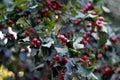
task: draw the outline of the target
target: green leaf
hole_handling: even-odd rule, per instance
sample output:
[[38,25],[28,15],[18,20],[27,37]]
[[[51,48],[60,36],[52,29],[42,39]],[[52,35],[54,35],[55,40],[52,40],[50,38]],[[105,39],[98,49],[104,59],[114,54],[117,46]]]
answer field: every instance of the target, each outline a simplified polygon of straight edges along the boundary
[[10,17],[14,15],[14,11],[11,11],[7,13],[7,17]]
[[74,9],[71,10],[72,16],[74,16],[74,18],[77,14],[76,10]]
[[21,28],[22,26],[29,27],[29,25],[26,21],[26,18],[24,17],[22,17],[18,19],[16,23],[16,24],[21,25],[22,25]]
[[76,5],[76,0],[71,0],[71,3],[74,5]]
[[74,50],[76,49],[68,48],[68,51],[73,53],[76,54],[80,54],[80,51]]
[[6,5],[4,4],[0,4],[0,10],[2,10],[6,8]]
[[0,22],[2,22],[4,18],[4,16],[2,15],[0,15]]
[[44,4],[37,2],[37,3],[38,7],[44,6],[42,5]]
[[99,42],[99,46],[102,47],[103,47],[105,43],[106,43],[109,36],[106,32],[104,32],[100,31],[99,34],[99,38],[100,38]]
[[102,11],[101,8],[96,8],[93,10],[97,13],[98,13]]
[[22,4],[22,3],[29,2],[29,0],[15,0],[16,5],[18,6]]
[[46,29],[51,30],[54,28],[54,22],[48,18],[44,18],[44,22],[45,26]]

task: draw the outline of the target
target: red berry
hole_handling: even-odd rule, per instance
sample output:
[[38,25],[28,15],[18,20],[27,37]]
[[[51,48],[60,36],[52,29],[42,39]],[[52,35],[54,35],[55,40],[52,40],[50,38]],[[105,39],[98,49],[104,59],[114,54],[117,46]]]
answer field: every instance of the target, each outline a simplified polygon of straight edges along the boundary
[[90,68],[91,65],[91,61],[87,60],[89,61],[87,63]]
[[83,37],[84,39],[88,37],[87,34],[83,34]]
[[55,1],[48,1],[47,0],[46,5],[48,8],[48,9],[53,10],[58,10],[62,8],[62,4],[59,3]]
[[39,45],[40,44],[40,40],[36,40],[38,41],[35,43]]
[[60,57],[61,56],[57,55],[56,56],[55,55],[53,59],[58,62],[60,62]]
[[28,29],[29,32],[33,32],[34,31],[34,27],[33,29],[32,27]]
[[86,45],[88,42],[85,40],[83,40],[83,44]]
[[85,8],[82,8],[83,13],[84,12],[87,12],[87,8],[83,7]]
[[93,25],[90,23],[88,23],[87,26],[89,28]]
[[103,58],[103,57],[102,53],[99,53],[98,56],[99,59]]
[[68,62],[68,58],[67,57],[63,57],[62,60],[65,64],[66,63]]
[[86,32],[86,35],[89,36],[90,34],[90,32]]
[[94,5],[90,4],[92,3],[87,3],[86,8],[87,6],[89,10],[93,10],[94,9]]
[[104,73],[102,74],[107,75],[111,74],[111,69],[108,67],[107,66],[104,70]]
[[96,26],[100,29],[103,27],[101,26],[103,25],[99,24]]
[[40,44],[40,40],[36,39],[38,38],[33,38],[31,44],[34,48],[35,47],[39,45]]
[[27,49],[26,47],[24,50],[25,53],[28,53],[29,51],[28,47]]
[[85,61],[89,58],[87,57],[89,56],[85,55],[81,58]]
[[104,50],[107,50],[108,49],[108,45],[105,44],[103,47]]
[[90,38],[88,37],[85,39],[88,43],[90,40]]
[[104,21],[104,17],[101,16],[97,19],[100,21]]
[[15,38],[13,34],[9,34],[11,40],[15,40]]
[[119,39],[115,36],[114,36],[110,38],[111,42],[116,43],[118,40]]
[[74,21],[74,25],[76,25],[76,26],[80,24],[81,20],[79,19],[78,19]]
[[67,38],[63,35],[61,33],[58,37],[62,42],[66,43],[67,42]]
[[32,44],[30,45],[35,46],[35,43],[33,42],[30,43]]
[[91,12],[92,15],[96,15],[97,13],[94,11]]
[[13,27],[14,22],[12,20],[8,20],[8,26]]
[[37,40],[37,38],[33,38],[32,41],[32,42],[37,43],[38,38]]
[[36,21],[38,24],[41,23],[41,19],[37,19]]
[[25,31],[25,35],[28,36],[30,36],[30,32],[29,31]]
[[48,11],[47,11],[44,9],[42,9],[42,14],[44,17],[48,17],[49,16]]
[[59,76],[59,80],[64,80],[64,73],[62,71]]
[[84,59],[80,58],[79,62],[82,63],[85,61]]
[[97,25],[102,23],[100,22],[102,21],[97,20],[96,23]]

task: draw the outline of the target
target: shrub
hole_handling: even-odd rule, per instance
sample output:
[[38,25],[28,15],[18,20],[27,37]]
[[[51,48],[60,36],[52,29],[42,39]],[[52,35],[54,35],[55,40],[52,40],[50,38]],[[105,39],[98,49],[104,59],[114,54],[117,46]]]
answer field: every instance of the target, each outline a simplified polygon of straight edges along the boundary
[[107,13],[111,12],[105,7],[101,1],[97,0],[91,0],[88,2],[80,0],[50,0],[12,0],[5,4],[0,4],[0,14],[1,12],[0,19],[0,57],[1,55],[0,64],[0,80],[44,80],[120,80],[118,72],[119,70],[119,56],[116,45],[119,44],[119,37],[113,32],[111,26],[110,28],[109,20],[103,16],[103,13]]

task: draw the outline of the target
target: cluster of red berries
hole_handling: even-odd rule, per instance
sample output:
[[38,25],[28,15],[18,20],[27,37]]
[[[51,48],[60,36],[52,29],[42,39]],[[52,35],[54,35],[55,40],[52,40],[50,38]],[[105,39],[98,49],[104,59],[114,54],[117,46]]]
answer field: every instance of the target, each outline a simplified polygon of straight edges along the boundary
[[34,30],[34,28],[30,27],[32,28],[30,28],[25,31],[25,35],[28,36],[32,35],[31,34]]
[[12,20],[8,20],[8,26],[13,27],[14,23]]
[[64,43],[68,42],[67,41],[67,39],[64,35],[60,34],[59,36],[58,34],[58,38]]
[[82,56],[82,58],[80,58],[79,62],[82,63],[86,61],[87,61],[88,66],[91,66],[91,61],[90,61],[88,56],[87,55],[83,55],[85,56]]
[[94,9],[94,5],[90,3],[87,3],[85,7],[81,9],[84,11],[82,12],[87,12],[89,10],[93,10]]
[[33,38],[31,42],[31,46],[36,47],[40,45],[40,40],[36,39],[38,38]]
[[62,4],[61,4],[56,1],[47,1],[46,4],[47,8],[51,10],[58,10],[62,8]]
[[98,18],[93,24],[93,25],[98,27],[100,30],[102,27],[102,21],[104,21],[104,17],[101,16],[99,17]]
[[107,67],[103,69],[99,68],[98,67],[98,72],[102,73],[104,75],[109,75],[114,73],[115,69],[116,68],[114,68]]
[[61,59],[59,55],[55,55],[53,58],[53,60],[59,63],[61,62],[66,63],[69,61],[67,57],[65,56]]
[[78,19],[74,21],[74,25],[76,26],[80,24],[81,21],[82,20]]
[[42,9],[42,11],[41,12],[43,17],[48,17],[49,15],[47,10],[46,9]]
[[82,43],[85,45],[90,41],[90,36],[89,38],[90,32],[85,32],[87,33],[83,34],[83,38],[84,38]]

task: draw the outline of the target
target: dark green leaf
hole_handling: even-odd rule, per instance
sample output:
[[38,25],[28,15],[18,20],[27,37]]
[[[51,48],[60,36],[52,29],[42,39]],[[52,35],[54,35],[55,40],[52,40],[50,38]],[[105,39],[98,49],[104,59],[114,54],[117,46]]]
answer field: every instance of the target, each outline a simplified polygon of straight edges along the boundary
[[106,32],[99,32],[99,39],[100,37],[99,43],[99,47],[104,47],[102,46],[106,43],[109,36]]
[[0,10],[2,10],[6,8],[6,5],[4,4],[0,4]]

